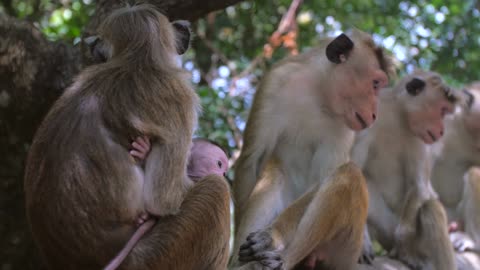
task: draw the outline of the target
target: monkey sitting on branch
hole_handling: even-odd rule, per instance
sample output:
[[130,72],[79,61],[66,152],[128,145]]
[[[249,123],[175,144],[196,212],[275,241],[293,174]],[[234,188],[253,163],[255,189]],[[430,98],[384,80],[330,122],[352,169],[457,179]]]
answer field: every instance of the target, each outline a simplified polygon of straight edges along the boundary
[[437,199],[430,182],[432,144],[440,139],[444,133],[444,117],[452,113],[459,96],[446,85],[438,74],[433,72],[417,70],[412,74],[406,76],[392,88],[382,90],[380,96],[379,116],[372,128],[358,133],[352,153],[352,160],[361,167],[367,180],[369,197],[368,221],[364,252],[368,253],[372,250],[370,236],[412,269],[449,270],[455,269],[455,260],[452,246],[448,238],[447,223],[445,211]]
[[377,47],[369,35],[355,30],[351,35],[342,34],[335,38],[322,41],[319,46],[306,53],[288,58],[275,66],[263,79],[257,90],[244,135],[244,143],[241,154],[236,164],[233,185],[235,208],[235,240],[230,265],[233,269],[292,269],[296,267],[317,267],[322,264],[337,269],[353,269],[361,252],[363,231],[366,220],[368,200],[363,176],[353,163],[348,163],[355,132],[369,127],[377,118],[377,94],[388,82],[387,74],[393,73],[393,67],[381,48]]
[[[139,218],[148,214],[156,219],[156,223],[136,244],[118,269],[224,269],[227,263],[230,230],[229,189],[222,176],[210,175],[195,185],[187,175],[187,162],[199,105],[198,97],[191,87],[185,72],[176,66],[175,57],[188,49],[190,37],[188,24],[181,22],[171,22],[151,5],[143,4],[116,10],[107,17],[99,29],[99,38],[108,58],[106,62],[86,68],[53,106],[38,129],[29,152],[25,175],[26,211],[34,239],[49,269],[101,269],[120,251],[136,231]],[[129,153],[130,139],[143,135],[152,138],[151,150],[145,161],[144,169]]]

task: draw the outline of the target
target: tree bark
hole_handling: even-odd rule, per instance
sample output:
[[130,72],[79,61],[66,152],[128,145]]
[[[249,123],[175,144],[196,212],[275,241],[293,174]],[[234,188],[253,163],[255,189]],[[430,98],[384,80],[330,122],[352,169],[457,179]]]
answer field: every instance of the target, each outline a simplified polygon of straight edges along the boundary
[[[31,24],[0,13],[0,175],[0,251],[0,269],[43,269],[40,262],[31,237],[25,215],[23,188],[23,179],[24,163],[29,145],[36,129],[53,102],[58,98],[66,87],[71,83],[73,78],[87,62],[81,46],[73,46],[60,41],[50,42]],[[171,20],[180,19],[195,20],[212,11],[224,8],[242,0],[151,0],[150,2],[160,8]],[[85,35],[92,34],[103,18],[123,1],[116,0],[98,0],[96,8],[96,12],[85,29]],[[51,147],[55,147],[54,141]]]

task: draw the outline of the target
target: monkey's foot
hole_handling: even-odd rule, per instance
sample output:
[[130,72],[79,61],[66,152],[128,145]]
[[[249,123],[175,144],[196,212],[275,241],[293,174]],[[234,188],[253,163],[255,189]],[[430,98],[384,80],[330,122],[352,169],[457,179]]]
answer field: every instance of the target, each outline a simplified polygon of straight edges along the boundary
[[[247,257],[239,258],[239,261],[243,262],[250,262],[250,264],[254,264],[250,267],[256,270],[281,270],[283,265],[283,261],[279,253],[275,251],[262,251],[264,252],[259,252],[252,256],[248,257]],[[243,259],[247,259],[248,258],[248,260],[246,261]]]
[[389,252],[388,257],[399,261],[406,265],[409,268],[413,270],[422,270],[422,264],[417,260],[419,259],[410,256],[406,254],[396,247],[395,247]]
[[146,221],[151,218],[150,217],[148,213],[141,213],[137,218],[135,223],[136,223],[137,226],[139,226],[146,222]]
[[373,262],[375,258],[375,254],[373,253],[363,251],[358,261],[358,263],[362,264],[366,264],[371,265]]
[[258,261],[263,267],[267,267],[267,269],[280,269],[283,264],[283,261],[278,251],[272,250],[272,246],[273,240],[269,231],[259,231],[251,233],[247,238],[247,241],[241,245],[239,253],[239,261],[244,262]]
[[455,233],[450,233],[450,239],[455,250],[459,252],[464,252],[468,251],[475,250],[476,246],[474,241],[466,234],[461,232],[453,232]]
[[375,255],[374,251],[373,246],[369,240],[367,244],[365,240],[364,239],[363,249],[362,247],[362,252],[359,259],[358,258],[358,263],[362,264],[366,264],[371,265],[373,262],[375,258]]

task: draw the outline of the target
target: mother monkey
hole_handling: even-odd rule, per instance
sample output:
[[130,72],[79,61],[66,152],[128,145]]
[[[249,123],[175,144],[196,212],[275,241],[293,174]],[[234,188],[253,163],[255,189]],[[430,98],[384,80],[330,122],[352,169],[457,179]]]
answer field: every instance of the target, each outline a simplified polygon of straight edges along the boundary
[[[114,11],[104,22],[98,31],[110,61],[86,69],[78,76],[73,84],[53,106],[38,130],[31,147],[26,166],[25,185],[27,214],[35,240],[49,268],[54,269],[102,269],[124,245],[136,229],[138,219],[146,214],[156,217],[157,221],[152,230],[140,240],[120,267],[122,269],[224,269],[228,255],[229,223],[229,197],[228,186],[220,176],[209,176],[194,185],[185,173],[193,129],[196,123],[199,102],[184,73],[176,67],[174,56],[187,50],[190,36],[188,26],[183,22],[171,22],[150,5],[139,5]],[[145,171],[129,155],[130,138],[145,134],[153,140],[151,152],[145,161]]]

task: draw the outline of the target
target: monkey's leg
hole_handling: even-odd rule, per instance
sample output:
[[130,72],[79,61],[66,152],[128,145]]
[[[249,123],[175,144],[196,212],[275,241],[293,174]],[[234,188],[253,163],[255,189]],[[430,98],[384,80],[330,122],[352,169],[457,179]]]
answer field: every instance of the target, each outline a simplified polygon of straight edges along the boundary
[[[425,200],[417,211],[415,211],[421,198],[413,192],[411,192],[402,218],[395,234],[398,254],[398,258],[414,268],[442,270],[455,269],[455,262],[454,251],[448,235],[447,224],[447,217],[442,205],[437,199],[433,199]],[[428,261],[424,261],[426,257]]]
[[461,253],[456,253],[456,265],[458,270],[476,270],[480,269],[480,255],[476,253],[472,252],[463,252]]
[[[322,261],[335,269],[352,269],[356,264],[361,251],[364,227],[367,219],[368,199],[368,194],[365,180],[361,171],[354,163],[350,162],[339,167],[331,177],[318,189],[307,208],[299,223],[292,241],[286,248],[284,254],[285,269],[291,269],[308,256],[313,256],[313,262]],[[274,231],[281,223],[289,222],[287,215],[282,215],[273,227]]]
[[[365,180],[359,168],[352,163],[348,163],[338,168],[336,172],[319,188],[312,189],[287,208],[274,222],[270,228],[263,232],[256,233],[255,237],[267,234],[271,237],[272,250],[283,250],[282,254],[285,269],[291,269],[306,258],[314,263],[318,260],[324,262],[335,269],[351,269],[356,264],[361,248],[364,226],[366,222],[368,203],[368,195]],[[250,252],[258,252],[252,244]]]
[[381,256],[376,258],[375,259],[371,265],[359,264],[353,269],[357,270],[414,270],[409,268],[403,264],[399,261],[387,257]]
[[[236,231],[234,242],[233,251],[230,260],[230,266],[235,268],[243,264],[238,261],[238,254],[241,246],[246,240],[248,235],[251,233],[265,228],[275,219],[276,215],[284,209],[288,203],[288,200],[282,194],[282,190],[284,177],[276,168],[270,168],[269,170],[258,183],[248,201],[245,208],[241,210],[242,213],[235,212],[235,217],[239,219],[235,223],[240,225],[235,229]],[[273,253],[271,257],[267,252],[263,261],[264,264],[268,264],[270,260],[279,261]],[[261,269],[260,266],[253,263],[252,267],[244,266],[237,269]],[[268,243],[258,243],[267,247]],[[235,211],[241,211],[236,208]]]
[[223,178],[215,175],[210,175],[200,181],[191,188],[182,204],[178,215],[160,218],[157,223],[138,243],[125,260],[120,269],[138,270],[143,269],[147,270],[154,269],[217,269],[222,270],[226,269],[229,251],[230,224],[229,191],[228,185]]
[[473,249],[480,250],[480,169],[476,168],[469,171],[467,178],[467,182],[465,186],[464,192],[463,203],[463,219],[465,226],[465,232],[471,237],[475,244]]
[[440,202],[436,199],[432,199],[425,202],[419,210],[418,213],[418,220],[416,223],[420,227],[419,231],[423,233],[421,241],[423,243],[421,246],[428,254],[427,258],[431,260],[429,264],[432,270],[443,270],[456,269],[454,250],[448,235],[448,221],[446,213]]

